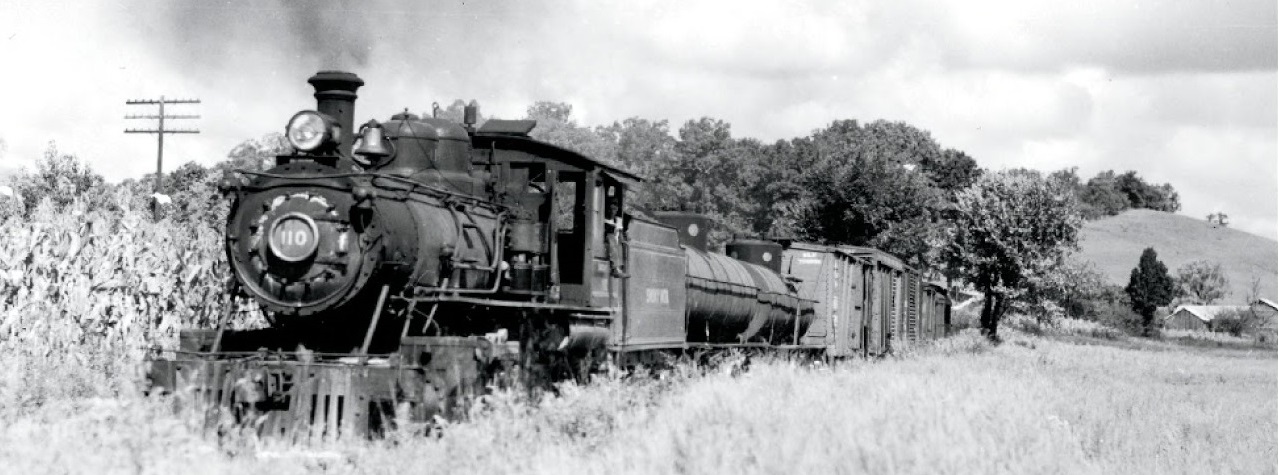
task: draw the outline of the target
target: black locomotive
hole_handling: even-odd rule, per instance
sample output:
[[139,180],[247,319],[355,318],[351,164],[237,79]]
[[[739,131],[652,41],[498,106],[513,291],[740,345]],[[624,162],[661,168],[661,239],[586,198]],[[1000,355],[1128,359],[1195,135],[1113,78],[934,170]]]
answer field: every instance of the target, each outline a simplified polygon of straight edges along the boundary
[[226,253],[234,274],[231,292],[255,299],[272,323],[268,329],[191,329],[182,331],[181,348],[152,358],[150,376],[153,388],[195,387],[213,403],[265,434],[327,436],[374,433],[388,426],[392,416],[421,420],[452,411],[495,378],[514,373],[526,380],[583,377],[607,359],[623,366],[660,352],[738,348],[803,352],[832,357],[879,354],[897,346],[945,334],[949,308],[943,288],[923,282],[920,273],[891,256],[872,249],[750,240],[731,242],[723,255],[706,249],[710,219],[691,213],[653,213],[652,218],[624,212],[626,192],[641,182],[637,176],[575,152],[530,138],[534,120],[490,120],[476,129],[477,105],[466,106],[463,124],[404,112],[354,126],[354,105],[362,80],[350,73],[323,71],[311,78],[318,107],[293,115],[285,132],[296,152],[277,157],[277,166],[265,172],[240,171],[223,179],[222,189],[233,202],[226,229]]

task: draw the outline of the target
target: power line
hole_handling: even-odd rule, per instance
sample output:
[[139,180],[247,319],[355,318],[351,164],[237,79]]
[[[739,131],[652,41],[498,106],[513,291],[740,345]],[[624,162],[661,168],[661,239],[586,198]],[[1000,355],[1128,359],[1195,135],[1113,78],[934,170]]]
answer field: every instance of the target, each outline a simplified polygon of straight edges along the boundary
[[165,114],[165,106],[171,104],[200,104],[200,99],[169,99],[162,96],[158,99],[141,99],[127,100],[126,105],[157,105],[159,114],[132,114],[124,116],[125,120],[134,119],[157,120],[158,127],[151,129],[125,129],[124,133],[141,133],[157,135],[157,161],[155,183],[155,193],[162,193],[162,168],[164,145],[164,135],[169,134],[199,134],[199,129],[184,129],[166,128],[166,120],[199,119],[200,115],[182,114]]
[[157,119],[161,118],[172,119],[197,119],[201,117],[198,115],[167,115],[163,116],[159,115],[126,115],[124,119]]

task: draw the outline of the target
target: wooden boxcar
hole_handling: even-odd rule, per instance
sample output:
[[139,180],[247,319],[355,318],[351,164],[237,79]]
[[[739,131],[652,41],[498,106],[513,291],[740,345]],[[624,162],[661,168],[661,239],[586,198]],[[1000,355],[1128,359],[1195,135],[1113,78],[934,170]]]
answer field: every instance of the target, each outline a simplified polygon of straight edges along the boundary
[[945,287],[935,283],[926,283],[924,289],[924,298],[920,310],[924,315],[924,339],[933,340],[948,336],[950,325],[950,301]]
[[800,297],[815,300],[815,318],[800,340],[799,344],[824,347],[828,356],[846,356],[871,352],[867,335],[873,325],[867,315],[867,302],[872,296],[867,282],[873,278],[873,262],[835,247],[804,243],[794,243],[782,253],[782,273],[796,279]]
[[782,272],[796,280],[801,297],[817,301],[816,316],[811,326],[801,339],[800,344],[824,347],[830,356],[877,355],[944,335],[949,313],[944,288],[925,281],[920,273],[896,257],[877,249],[847,246],[829,246],[805,243],[792,243],[783,253]]
[[910,277],[914,271],[897,257],[877,249],[848,246],[842,246],[841,250],[865,261],[869,268],[867,282],[868,294],[865,305],[869,310],[869,325],[866,345],[868,354],[883,354],[893,348],[902,346],[906,318],[912,312],[908,292]]

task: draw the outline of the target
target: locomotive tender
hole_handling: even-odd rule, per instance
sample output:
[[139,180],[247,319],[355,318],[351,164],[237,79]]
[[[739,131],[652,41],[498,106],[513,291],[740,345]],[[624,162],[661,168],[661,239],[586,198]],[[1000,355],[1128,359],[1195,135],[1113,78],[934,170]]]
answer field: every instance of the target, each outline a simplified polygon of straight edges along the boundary
[[567,149],[530,138],[534,120],[490,120],[476,129],[477,108],[472,101],[461,124],[406,112],[354,126],[356,91],[364,82],[352,73],[323,71],[310,78],[318,106],[291,117],[285,132],[295,152],[277,157],[277,166],[265,172],[239,170],[220,185],[232,203],[224,244],[233,274],[230,292],[256,300],[270,321],[268,329],[228,330],[224,316],[215,329],[183,329],[178,351],[157,351],[150,363],[151,386],[164,391],[193,386],[214,404],[264,434],[325,437],[377,433],[398,417],[420,421],[461,410],[461,404],[497,374],[517,369],[526,378],[583,377],[606,358],[623,365],[659,352],[736,348],[805,352],[834,357],[883,354],[893,347],[944,335],[950,318],[945,289],[923,281],[919,272],[892,256],[872,249],[751,240],[729,242],[724,255],[707,249],[708,217],[689,213],[654,213],[655,218],[624,212],[626,193],[641,181],[635,175]]

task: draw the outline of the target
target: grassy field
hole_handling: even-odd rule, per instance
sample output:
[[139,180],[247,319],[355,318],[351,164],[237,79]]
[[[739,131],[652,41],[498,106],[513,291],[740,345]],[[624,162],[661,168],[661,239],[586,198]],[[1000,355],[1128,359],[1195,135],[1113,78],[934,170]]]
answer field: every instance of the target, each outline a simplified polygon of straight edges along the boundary
[[1085,223],[1080,235],[1081,258],[1096,264],[1112,284],[1125,285],[1144,248],[1153,247],[1170,272],[1191,261],[1204,260],[1220,263],[1228,276],[1231,292],[1223,304],[1243,303],[1248,295],[1253,279],[1259,279],[1261,297],[1278,298],[1278,241],[1233,229],[1214,227],[1205,221],[1181,215],[1149,210],[1129,210],[1119,215]]
[[[659,377],[606,377],[587,387],[565,387],[561,396],[533,404],[511,394],[496,394],[470,422],[456,424],[429,438],[395,434],[390,440],[346,446],[282,447],[241,437],[218,440],[200,435],[196,418],[172,413],[172,402],[134,397],[122,367],[111,380],[84,367],[102,363],[100,358],[76,362],[0,348],[6,364],[0,382],[0,473],[390,473],[394,472],[549,473],[1275,473],[1278,466],[1278,354],[1270,350],[1203,349],[1155,342],[1143,347],[1105,338],[1077,337],[1075,344],[1009,330],[1008,343],[991,348],[970,332],[909,354],[880,361],[807,366],[785,361],[754,361],[748,372],[733,378],[725,369],[701,373],[685,367]],[[28,396],[31,384],[42,389],[37,401]]]

